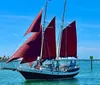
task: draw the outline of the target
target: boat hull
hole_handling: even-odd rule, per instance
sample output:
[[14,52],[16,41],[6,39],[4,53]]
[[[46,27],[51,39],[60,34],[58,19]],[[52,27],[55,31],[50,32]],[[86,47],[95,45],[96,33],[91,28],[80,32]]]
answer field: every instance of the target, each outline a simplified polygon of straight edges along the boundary
[[59,73],[55,75],[54,73],[52,74],[43,73],[31,72],[23,71],[19,70],[19,71],[23,76],[26,80],[39,79],[57,79],[68,78],[68,79],[72,78],[78,74],[80,72],[78,72],[79,69],[76,70],[78,71],[73,72],[68,72],[71,74],[61,74]]

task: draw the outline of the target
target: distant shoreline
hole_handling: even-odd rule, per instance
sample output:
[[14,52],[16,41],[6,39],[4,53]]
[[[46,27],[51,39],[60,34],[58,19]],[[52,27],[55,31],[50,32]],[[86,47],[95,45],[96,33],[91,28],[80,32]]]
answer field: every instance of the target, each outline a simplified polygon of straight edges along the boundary
[[[68,59],[68,61],[74,60],[77,61],[90,61],[90,59]],[[5,62],[9,59],[4,59],[6,60],[0,60],[0,62]],[[91,61],[100,61],[100,59],[94,59]],[[14,62],[18,62],[19,61],[20,62],[22,60],[14,60]],[[65,60],[67,59],[63,59],[61,60]]]
[[[71,60],[82,61],[90,61],[92,59],[68,59]],[[100,59],[94,59],[91,61],[100,61]]]

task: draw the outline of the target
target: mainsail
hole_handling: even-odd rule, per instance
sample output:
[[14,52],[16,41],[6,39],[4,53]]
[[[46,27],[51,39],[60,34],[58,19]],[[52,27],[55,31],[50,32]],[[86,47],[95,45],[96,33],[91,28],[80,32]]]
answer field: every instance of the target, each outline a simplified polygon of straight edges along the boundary
[[24,35],[24,36],[31,32],[39,32],[40,28],[41,21],[42,15],[42,10],[41,10],[38,15],[32,23],[31,25]]
[[56,57],[56,42],[55,29],[55,16],[49,24],[44,32],[44,37],[43,46],[42,55],[42,59],[55,59]]
[[40,56],[41,49],[41,45],[42,33],[42,26],[40,26],[40,32],[37,32],[33,33],[31,37],[19,48],[7,62],[9,62],[13,60],[20,59],[18,58],[23,58],[22,62],[20,63],[24,63],[31,62],[37,59],[38,56]]
[[74,21],[62,31],[61,45],[60,52],[60,57],[73,57],[77,58],[77,41],[76,28],[76,22]]

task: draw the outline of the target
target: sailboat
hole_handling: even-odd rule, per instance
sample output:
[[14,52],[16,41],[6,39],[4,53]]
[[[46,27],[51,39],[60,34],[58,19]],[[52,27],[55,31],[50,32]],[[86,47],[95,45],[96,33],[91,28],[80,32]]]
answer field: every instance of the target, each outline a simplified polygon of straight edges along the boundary
[[[28,29],[24,35],[25,36],[31,32],[32,32],[32,34],[26,41],[12,56],[7,62],[8,63],[14,60],[16,60],[22,58],[20,64],[24,64],[27,63],[31,65],[32,66],[28,69],[23,68],[25,67],[18,67],[16,70],[22,74],[25,79],[55,79],[68,78],[72,78],[78,74],[79,72],[79,67],[74,61],[74,64],[71,60],[71,64],[70,62],[69,66],[66,62],[64,65],[59,62],[61,61],[63,57],[65,61],[67,62],[68,61],[68,57],[72,57],[77,58],[77,43],[76,26],[76,21],[74,21],[63,29],[61,31],[60,39],[59,43],[59,47],[57,51],[57,47],[58,47],[56,44],[56,18],[55,16],[44,30],[44,26],[45,24],[42,26],[41,22],[42,16],[42,11],[44,10],[40,10],[39,14],[37,16]],[[47,4],[48,0],[47,0],[46,5],[47,8]],[[46,11],[45,9],[45,13],[46,15]],[[46,18],[45,16],[44,19]],[[45,20],[43,21],[45,22]],[[61,27],[63,27],[62,25]],[[64,19],[64,16],[63,17]]]

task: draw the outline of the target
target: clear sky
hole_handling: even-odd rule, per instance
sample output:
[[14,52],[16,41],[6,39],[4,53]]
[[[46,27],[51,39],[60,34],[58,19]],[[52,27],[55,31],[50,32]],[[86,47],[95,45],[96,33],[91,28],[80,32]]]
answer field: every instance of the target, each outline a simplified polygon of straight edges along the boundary
[[[22,41],[26,39],[27,37],[28,36],[24,37],[23,36],[25,32],[28,28],[34,19],[45,4],[46,0],[0,0],[0,56],[7,55],[7,56],[11,56],[16,49],[18,48]],[[65,26],[72,22],[74,20],[76,20],[77,26],[78,47],[78,54],[79,58],[84,58],[88,59],[91,54],[92,56],[93,54],[94,58],[100,59],[100,21],[100,0],[67,0],[67,4],[65,18],[65,22],[64,24]],[[56,27],[57,33],[58,35],[60,27],[62,15],[63,10],[64,0],[51,0],[48,5],[47,16],[46,21],[49,22],[55,15],[56,17]]]

